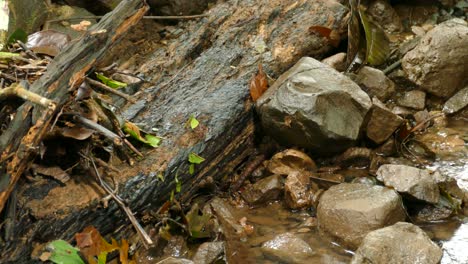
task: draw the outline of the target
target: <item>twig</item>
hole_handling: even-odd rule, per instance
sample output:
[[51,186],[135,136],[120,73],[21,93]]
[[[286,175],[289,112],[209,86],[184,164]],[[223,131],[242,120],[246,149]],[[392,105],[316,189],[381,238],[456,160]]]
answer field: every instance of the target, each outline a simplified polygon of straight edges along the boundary
[[[177,20],[194,19],[199,18],[206,17],[209,15],[207,14],[200,14],[198,15],[177,16],[144,16],[143,19],[162,20]],[[47,20],[46,22],[51,23],[65,21],[75,20],[96,19],[100,19],[104,17],[105,16],[81,16],[83,17],[78,17],[64,18]]]
[[94,80],[88,77],[86,77],[86,81],[90,84],[101,89],[119,96],[123,98],[132,103],[136,103],[136,100],[131,97],[128,95],[110,87],[100,82]]
[[136,230],[146,249],[149,249],[154,243],[151,238],[146,232],[140,224],[129,207],[125,205],[125,203],[122,198],[121,198],[113,192],[107,183],[103,181],[100,175],[93,158],[84,157],[91,161],[94,169],[94,172],[100,183],[102,188],[112,197],[126,214],[128,218]]
[[17,78],[16,78],[12,75],[6,73],[0,72],[0,77],[7,79],[14,82],[17,82]]
[[52,110],[54,110],[56,106],[55,102],[47,98],[41,96],[26,89],[20,84],[16,83],[17,84],[14,84],[9,87],[2,89],[0,89],[0,99],[1,97],[12,96],[16,96],[21,98],[32,103],[40,105],[44,107],[49,108]]
[[401,65],[401,59],[398,60],[389,66],[385,69],[383,71],[384,74],[386,75],[391,72],[395,69]]
[[88,119],[78,115],[74,115],[73,118],[76,121],[91,129],[95,130],[103,135],[108,138],[112,140],[114,144],[118,145],[122,145],[123,141],[121,137],[116,134],[105,127],[99,124]]

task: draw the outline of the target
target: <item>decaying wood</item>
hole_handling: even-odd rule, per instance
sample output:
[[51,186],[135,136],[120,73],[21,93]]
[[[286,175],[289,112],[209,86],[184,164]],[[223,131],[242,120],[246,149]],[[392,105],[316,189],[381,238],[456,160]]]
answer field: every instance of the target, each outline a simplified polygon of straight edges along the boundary
[[[170,40],[161,48],[156,50],[134,71],[145,75],[148,82],[156,84],[133,96],[137,102],[123,107],[123,116],[148,131],[158,128],[158,136],[165,138],[160,148],[144,152],[144,157],[131,168],[126,164],[111,164],[120,171],[113,177],[120,183],[119,194],[133,211],[138,213],[157,208],[166,201],[176,186],[175,177],[182,182],[182,191],[175,195],[183,204],[203,187],[202,183],[211,178],[220,186],[229,184],[231,175],[255,151],[254,136],[255,132],[253,106],[249,94],[249,82],[261,63],[265,72],[274,79],[303,56],[322,57],[333,48],[326,38],[310,34],[309,27],[318,26],[333,28],[346,38],[346,8],[338,2],[325,0],[311,1],[281,0],[261,0],[257,1],[229,0],[221,1],[208,11],[209,16],[196,21],[184,22],[178,25],[183,29],[181,35]],[[127,222],[115,203],[110,203],[107,208],[99,207],[96,201],[102,194],[92,192],[82,180],[68,181],[65,186],[30,184],[21,187],[18,193],[18,199],[22,206],[17,215],[18,227],[15,232],[18,239],[12,242],[3,253],[0,260],[27,260],[32,249],[29,245],[35,242],[45,242],[60,238],[68,239],[88,225],[93,225],[103,234],[108,234]],[[188,155],[193,152],[205,158],[204,162],[195,166],[195,173],[191,176],[189,169]],[[201,122],[194,131],[184,126],[192,114]],[[65,194],[80,198],[76,202],[59,200]],[[82,76],[73,78],[77,83],[82,80]],[[164,182],[158,176],[161,172],[164,176]],[[26,114],[32,109],[25,108]],[[31,217],[18,217],[27,214]]]

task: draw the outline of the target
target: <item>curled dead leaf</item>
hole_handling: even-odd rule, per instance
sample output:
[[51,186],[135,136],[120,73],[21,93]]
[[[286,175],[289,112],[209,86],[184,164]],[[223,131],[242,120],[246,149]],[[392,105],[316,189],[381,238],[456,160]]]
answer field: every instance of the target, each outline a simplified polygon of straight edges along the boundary
[[254,102],[267,90],[268,86],[267,76],[266,75],[263,71],[262,65],[260,64],[259,63],[258,69],[258,73],[251,79],[250,84],[250,94]]

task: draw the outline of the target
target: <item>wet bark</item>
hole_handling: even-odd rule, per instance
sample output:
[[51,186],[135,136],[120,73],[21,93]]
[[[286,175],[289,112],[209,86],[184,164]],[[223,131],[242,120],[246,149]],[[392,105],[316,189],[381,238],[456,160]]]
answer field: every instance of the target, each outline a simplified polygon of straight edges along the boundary
[[[123,116],[147,129],[158,128],[158,134],[164,137],[163,145],[155,150],[144,153],[145,157],[132,167],[125,164],[119,165],[120,174],[115,176],[120,184],[119,195],[125,199],[132,210],[138,213],[157,208],[166,200],[175,188],[175,176],[182,182],[182,191],[175,196],[183,202],[188,202],[190,198],[208,183],[213,182],[219,186],[227,183],[240,165],[253,153],[255,133],[253,104],[249,98],[249,80],[256,72],[260,62],[268,75],[275,78],[303,56],[322,57],[333,48],[327,39],[309,31],[309,26],[323,26],[336,29],[344,39],[346,35],[346,8],[337,2],[325,0],[316,1],[270,0],[252,1],[244,0],[240,1],[222,1],[209,10],[209,17],[179,24],[184,29],[182,34],[168,42],[165,47],[155,51],[138,70],[156,84],[136,94],[137,103],[124,106]],[[20,187],[18,192],[19,210],[16,216],[15,238],[2,252],[0,262],[28,263],[33,242],[43,243],[59,238],[68,239],[88,225],[93,225],[104,234],[108,234],[127,222],[124,215],[112,201],[107,209],[97,205],[99,194],[88,180],[76,180],[63,186],[32,184]],[[59,194],[73,195],[74,191],[78,197],[88,194],[90,199],[65,205],[57,200]],[[202,164],[196,165],[194,174],[190,175],[187,157],[193,151],[206,159]],[[184,126],[190,115],[195,115],[200,122],[200,126],[193,131]],[[158,176],[159,172],[164,175],[164,182]],[[89,195],[93,190],[97,195]]]

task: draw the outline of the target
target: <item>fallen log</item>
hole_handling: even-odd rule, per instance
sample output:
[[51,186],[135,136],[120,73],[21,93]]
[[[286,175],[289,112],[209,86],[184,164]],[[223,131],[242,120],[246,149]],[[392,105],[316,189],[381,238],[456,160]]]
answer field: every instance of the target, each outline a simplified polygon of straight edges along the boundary
[[[254,136],[255,131],[253,105],[249,97],[249,81],[256,72],[260,62],[268,76],[276,77],[303,56],[322,57],[333,48],[328,39],[309,30],[310,26],[321,26],[336,30],[344,40],[346,36],[346,8],[338,2],[323,0],[318,1],[268,0],[254,1],[232,0],[219,3],[208,11],[209,16],[196,21],[183,22],[179,25],[185,30],[179,37],[169,40],[165,48],[155,50],[137,70],[156,84],[138,93],[136,104],[127,104],[123,112],[124,117],[148,130],[158,128],[158,134],[164,138],[162,146],[155,150],[144,152],[145,157],[132,167],[123,163],[115,165],[120,172],[114,176],[119,183],[119,196],[124,198],[133,211],[139,213],[159,207],[176,188],[175,176],[182,182],[181,192],[175,197],[185,203],[208,182],[227,184],[238,167],[255,151]],[[103,194],[90,177],[78,177],[62,186],[52,183],[35,183],[18,186],[18,210],[16,218],[15,240],[11,241],[2,252],[0,262],[28,263],[33,243],[43,243],[59,238],[68,239],[88,225],[93,225],[103,234],[108,234],[127,222],[126,218],[113,202],[105,209],[96,203]],[[194,175],[189,173],[188,155],[193,152],[206,159],[202,164],[196,165]],[[195,130],[187,129],[185,123],[191,115],[195,115],[201,124]],[[164,182],[157,176],[161,173],[164,177]]]

